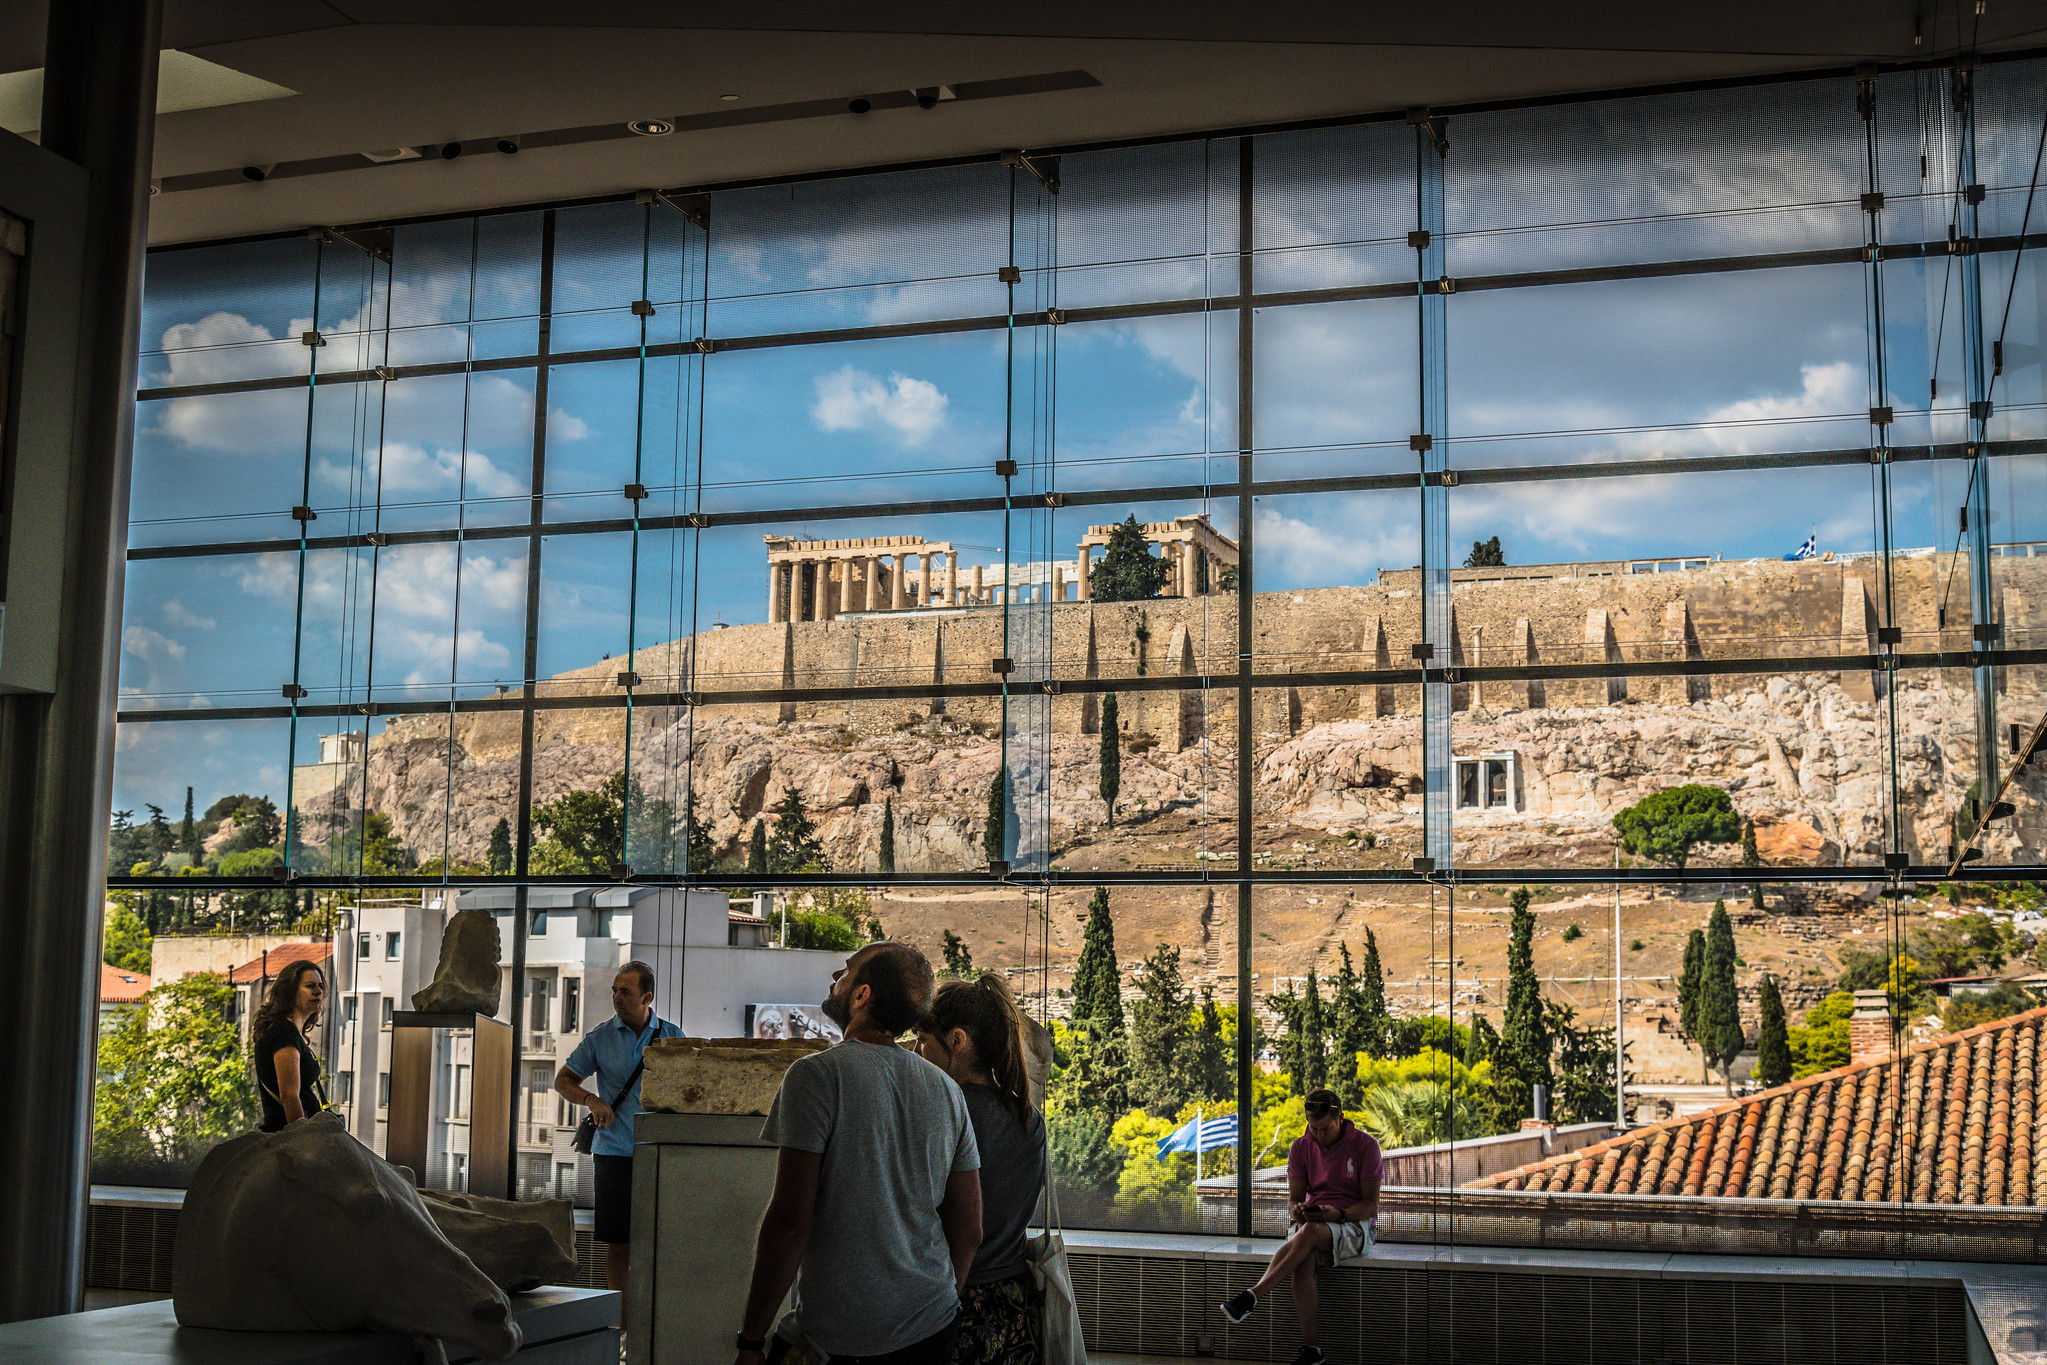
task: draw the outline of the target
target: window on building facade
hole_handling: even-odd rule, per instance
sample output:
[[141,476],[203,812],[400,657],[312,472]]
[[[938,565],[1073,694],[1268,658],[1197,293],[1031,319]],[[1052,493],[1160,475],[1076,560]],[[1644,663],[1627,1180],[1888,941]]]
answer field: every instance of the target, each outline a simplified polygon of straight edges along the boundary
[[391,961],[398,961],[401,956],[401,944],[402,934],[398,931],[390,931],[385,936],[385,959]]
[[[1956,1051],[1981,1004],[1943,1000],[1925,981],[2001,972],[2013,1011],[2038,989],[2047,790],[2029,753],[2043,713],[2047,518],[2041,253],[2020,250],[2043,65],[1988,60],[1964,89],[1948,71],[1799,80],[1458,114],[1436,140],[1400,120],[1064,154],[1056,197],[1029,169],[986,162],[709,193],[706,220],[623,199],[391,226],[387,255],[305,237],[168,249],[151,256],[124,625],[151,648],[124,654],[116,807],[223,798],[269,802],[289,889],[159,863],[114,890],[175,900],[193,928],[289,932],[313,909],[350,932],[396,906],[495,896],[512,959],[511,872],[599,942],[564,968],[533,911],[527,967],[602,975],[648,937],[623,885],[727,896],[729,933],[846,949],[882,932],[929,944],[948,971],[1000,970],[1054,1037],[1052,1153],[1070,1223],[1225,1234],[1284,1228],[1280,1147],[1300,1131],[1302,1091],[1326,1082],[1389,1150],[1482,1142],[1483,1178],[1400,1158],[1384,1236],[1433,1236],[1441,1185],[1494,1178],[1486,1206],[1529,1217],[1553,1189],[1623,1191],[1878,1205],[1888,1243],[1938,1219],[1941,1141],[1969,1142],[1925,1082],[2038,1058],[2038,1023],[2007,1012]],[[1694,933],[1735,1013],[1702,1045],[1676,996]],[[1790,1153],[1882,1109],[1844,1177],[1801,1178]],[[2039,1206],[2012,1143],[1965,1196],[1983,1209]],[[823,1031],[806,993],[729,1002],[759,1030]],[[1601,1166],[1542,1165],[1533,1091]],[[506,1022],[547,1033],[545,987],[511,979]],[[1547,1053],[1496,1044],[1512,1000],[1547,1026]],[[1761,1045],[1768,991],[1784,1003],[1789,1063]],[[580,984],[563,974],[560,1030],[579,1031]],[[1702,1075],[1735,1110],[1692,1115]],[[1869,1014],[1897,972],[1895,1019]]]

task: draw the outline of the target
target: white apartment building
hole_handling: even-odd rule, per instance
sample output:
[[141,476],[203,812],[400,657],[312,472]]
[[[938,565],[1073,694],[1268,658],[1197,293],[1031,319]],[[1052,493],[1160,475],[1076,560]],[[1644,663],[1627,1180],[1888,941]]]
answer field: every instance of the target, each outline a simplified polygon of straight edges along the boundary
[[[587,1030],[611,1015],[610,989],[620,964],[639,956],[656,970],[656,1011],[694,1036],[737,1036],[747,1032],[752,1005],[821,1000],[843,955],[774,947],[765,921],[732,905],[725,893],[646,887],[545,887],[528,888],[523,997],[515,1020],[511,995],[513,888],[474,889],[417,902],[378,899],[346,911],[337,935],[333,1102],[346,1112],[351,1132],[383,1154],[390,1094],[390,1034],[394,1013],[411,1009],[411,996],[431,981],[447,916],[456,908],[486,909],[498,917],[505,984],[497,1017],[519,1029],[517,1073],[517,1197],[570,1197],[587,1204],[592,1191],[590,1162],[569,1145],[582,1113],[553,1091],[553,1079]],[[475,1102],[470,1037],[459,1030],[438,1031],[426,1185],[466,1189],[470,1116]]]

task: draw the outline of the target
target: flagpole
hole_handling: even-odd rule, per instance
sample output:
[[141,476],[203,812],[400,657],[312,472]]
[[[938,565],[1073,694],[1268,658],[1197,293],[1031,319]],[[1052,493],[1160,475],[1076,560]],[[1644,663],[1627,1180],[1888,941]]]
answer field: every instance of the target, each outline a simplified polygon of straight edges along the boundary
[[1195,1118],[1195,1152],[1197,1160],[1197,1185],[1202,1177],[1202,1122],[1203,1112],[1201,1108],[1197,1107]]

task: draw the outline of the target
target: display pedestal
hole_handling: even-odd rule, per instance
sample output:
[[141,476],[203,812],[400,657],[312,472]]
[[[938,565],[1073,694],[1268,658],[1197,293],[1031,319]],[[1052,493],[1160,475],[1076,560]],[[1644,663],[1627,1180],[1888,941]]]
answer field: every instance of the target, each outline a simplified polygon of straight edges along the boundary
[[762,1117],[641,1113],[635,1120],[632,1235],[628,1301],[627,1360],[630,1365],[730,1365],[750,1279],[757,1231],[773,1190],[778,1151],[760,1140]]
[[510,1150],[516,1038],[510,1024],[474,1013],[393,1012],[390,1074],[391,1084],[385,1158],[391,1165],[410,1167],[422,1187],[428,1187],[429,1135],[433,1112],[434,1039],[437,1028],[473,1033],[467,1193],[501,1199],[514,1199]]

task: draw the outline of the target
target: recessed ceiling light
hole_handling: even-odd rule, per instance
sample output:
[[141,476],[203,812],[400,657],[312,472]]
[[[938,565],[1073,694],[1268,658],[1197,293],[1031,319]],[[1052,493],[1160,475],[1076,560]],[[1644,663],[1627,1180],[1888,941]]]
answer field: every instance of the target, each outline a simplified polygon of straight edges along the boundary
[[735,93],[727,93],[719,95],[719,99],[724,102],[735,102],[739,100],[739,95]]
[[673,123],[665,119],[651,118],[631,121],[627,126],[630,131],[643,136],[662,136],[672,133],[674,129]]

